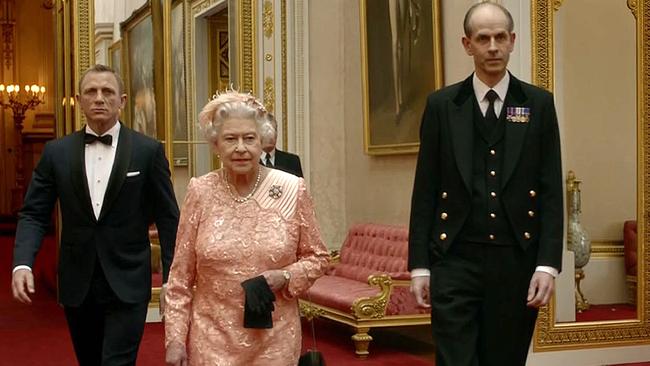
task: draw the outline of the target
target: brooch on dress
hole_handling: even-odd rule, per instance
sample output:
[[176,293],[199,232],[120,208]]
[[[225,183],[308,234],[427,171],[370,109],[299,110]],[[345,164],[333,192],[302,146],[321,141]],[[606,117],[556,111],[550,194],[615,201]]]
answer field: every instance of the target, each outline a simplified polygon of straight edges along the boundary
[[507,111],[506,118],[509,122],[520,123],[528,123],[530,116],[530,108],[526,107],[507,107]]
[[272,185],[270,189],[269,190],[269,196],[274,199],[279,199],[282,195],[282,187],[279,185]]

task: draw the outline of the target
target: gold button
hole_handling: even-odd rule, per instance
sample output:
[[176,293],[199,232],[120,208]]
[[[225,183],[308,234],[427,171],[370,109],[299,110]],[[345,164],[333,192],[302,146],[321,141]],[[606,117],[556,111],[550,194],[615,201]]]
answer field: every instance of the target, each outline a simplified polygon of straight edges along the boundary
[[526,232],[524,232],[524,236],[526,239],[530,239],[531,237],[530,233]]
[[493,219],[497,218],[496,217],[496,214],[494,213],[490,213],[490,217]]
[[490,192],[491,197],[494,197],[492,198],[496,197],[496,193],[494,192]]
[[534,211],[530,210],[532,211],[528,211],[529,218],[530,217],[534,217],[535,215]]
[[490,240],[494,240],[495,238],[496,237],[492,234],[490,234],[489,237]]
[[490,154],[493,155],[497,154],[496,153],[496,151],[492,149],[491,151],[490,149]]
[[441,213],[441,216],[440,216],[442,220],[446,220],[448,218],[448,214],[445,212]]
[[447,234],[445,233],[441,233],[440,235],[440,239],[442,240],[446,240],[447,236]]
[[441,197],[444,199],[446,199],[448,196],[447,192],[442,192]]
[[490,170],[490,175],[494,177],[495,175],[496,177],[496,173],[493,169],[491,172]]
[[529,193],[530,197],[534,197],[536,196],[536,192],[534,190],[530,190]]

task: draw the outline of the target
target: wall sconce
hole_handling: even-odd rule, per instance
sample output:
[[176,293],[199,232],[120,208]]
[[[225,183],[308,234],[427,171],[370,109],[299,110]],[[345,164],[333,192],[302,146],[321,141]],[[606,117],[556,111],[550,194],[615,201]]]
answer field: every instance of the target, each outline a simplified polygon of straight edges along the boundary
[[12,190],[12,208],[16,213],[21,206],[25,189],[24,178],[22,132],[26,111],[35,109],[39,105],[44,103],[45,87],[38,85],[25,85],[22,91],[19,85],[8,85],[0,84],[0,106],[4,109],[9,109],[12,111],[16,136],[15,154],[16,160],[16,186]]

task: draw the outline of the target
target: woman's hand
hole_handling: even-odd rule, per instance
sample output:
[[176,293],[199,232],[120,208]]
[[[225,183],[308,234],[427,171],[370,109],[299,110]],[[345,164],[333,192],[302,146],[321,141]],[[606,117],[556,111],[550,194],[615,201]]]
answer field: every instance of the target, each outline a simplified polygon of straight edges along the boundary
[[283,289],[288,283],[288,279],[286,278],[283,270],[268,270],[261,274],[266,280],[268,284],[272,291],[278,291]]
[[169,344],[166,350],[166,357],[165,361],[168,366],[187,366],[187,355],[186,351],[185,346],[177,342],[173,342]]

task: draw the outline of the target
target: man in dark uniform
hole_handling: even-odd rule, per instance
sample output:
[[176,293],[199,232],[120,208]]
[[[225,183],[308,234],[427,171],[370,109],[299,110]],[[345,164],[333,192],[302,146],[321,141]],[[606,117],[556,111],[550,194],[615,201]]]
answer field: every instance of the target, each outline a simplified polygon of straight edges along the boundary
[[290,173],[299,177],[303,177],[303,174],[300,159],[298,155],[283,151],[276,148],[277,138],[277,122],[272,114],[268,112],[268,119],[273,127],[273,132],[272,136],[262,138],[262,146],[263,152],[260,158],[260,163],[270,168],[275,168]]
[[[82,366],[112,366],[135,365],[151,293],[151,255],[148,229],[151,222],[156,223],[160,240],[164,284],[167,278],[173,255],[179,212],[171,184],[169,166],[161,143],[134,131],[117,120],[126,100],[122,79],[110,67],[96,65],[84,73],[80,79],[77,101],[88,123],[82,130],[47,143],[32,177],[19,218],[16,236],[12,285],[13,295],[18,301],[29,303],[35,290],[31,267],[49,222],[54,205],[59,202],[62,221],[58,269],[58,300],[63,306],[78,362]],[[163,284],[161,305],[164,298]]]
[[563,197],[559,132],[552,94],[518,80],[506,70],[515,40],[512,17],[505,8],[495,3],[484,2],[472,6],[465,15],[463,45],[468,55],[473,57],[475,72],[463,82],[447,87],[430,95],[422,118],[420,146],[412,198],[409,245],[409,265],[412,275],[411,289],[421,306],[431,307],[437,366],[521,366],[525,365],[538,307],[547,304],[554,290],[554,280],[561,268],[563,229]]

